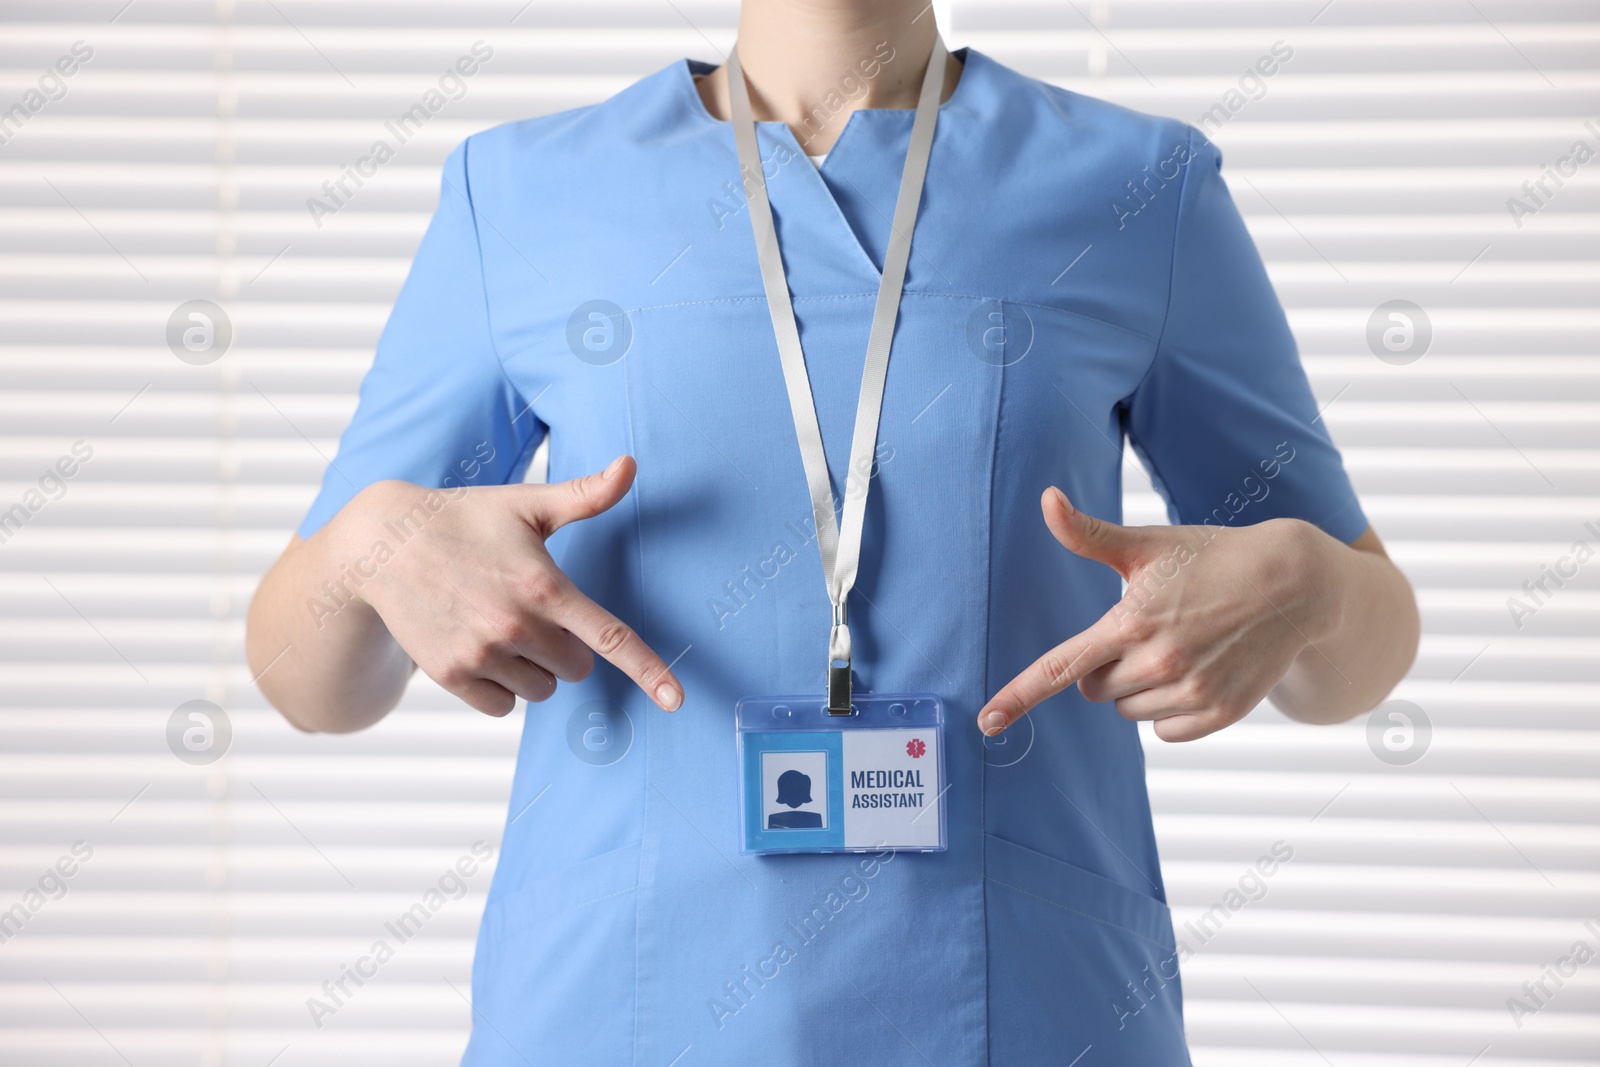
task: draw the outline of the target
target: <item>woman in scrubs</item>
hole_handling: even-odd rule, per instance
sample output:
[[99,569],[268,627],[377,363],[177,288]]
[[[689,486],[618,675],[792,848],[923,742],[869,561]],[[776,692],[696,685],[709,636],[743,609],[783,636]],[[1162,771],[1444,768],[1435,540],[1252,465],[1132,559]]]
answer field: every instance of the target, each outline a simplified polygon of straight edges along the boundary
[[[305,522],[259,589],[249,619],[249,658],[270,701],[302,730],[355,731],[386,715],[418,668],[474,709],[497,717],[529,702],[503,843],[474,964],[470,1064],[1186,1064],[1178,964],[1147,801],[1137,721],[1168,742],[1192,741],[1238,721],[1265,699],[1305,723],[1339,723],[1376,706],[1411,664],[1419,628],[1412,594],[1367,522],[1319,416],[1280,307],[1219,172],[1220,154],[1195,130],[1038,83],[968,49],[945,58],[922,0],[749,0],[737,37],[763,179],[742,171],[728,67],[679,61],[599,104],[473,135],[445,163],[439,206],[382,338],[356,412]],[[867,492],[849,621],[856,692],[932,692],[944,702],[946,851],[741,855],[733,707],[750,694],[822,693],[834,618],[796,418],[780,353],[783,292],[790,297],[833,493]],[[864,469],[848,471],[868,337],[887,261],[920,96],[933,129],[878,420]],[[1141,455],[1175,526],[1119,526],[1124,439]],[[766,198],[782,255],[777,291],[758,251]],[[549,440],[550,484],[521,485],[531,454]]]

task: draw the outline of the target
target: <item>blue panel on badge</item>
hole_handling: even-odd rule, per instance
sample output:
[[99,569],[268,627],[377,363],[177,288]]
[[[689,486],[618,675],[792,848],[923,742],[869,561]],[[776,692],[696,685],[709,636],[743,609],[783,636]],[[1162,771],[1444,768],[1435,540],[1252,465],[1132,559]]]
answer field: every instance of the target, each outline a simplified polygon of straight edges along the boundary
[[818,731],[791,732],[751,731],[743,735],[744,824],[746,828],[745,850],[811,850],[841,848],[845,842],[843,799],[844,787],[842,734],[836,732]]

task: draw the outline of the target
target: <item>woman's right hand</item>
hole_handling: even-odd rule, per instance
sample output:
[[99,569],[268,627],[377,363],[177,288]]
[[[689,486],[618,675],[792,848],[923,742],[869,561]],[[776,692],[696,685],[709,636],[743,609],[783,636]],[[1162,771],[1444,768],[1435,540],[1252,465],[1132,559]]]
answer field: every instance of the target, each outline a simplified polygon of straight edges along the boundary
[[[632,458],[623,455],[601,473],[554,484],[528,484],[436,490],[401,481],[377,482],[360,492],[330,525],[335,541],[332,557],[348,563],[334,579],[344,598],[351,593],[379,616],[396,643],[423,672],[475,709],[499,717],[512,711],[517,697],[536,702],[549,698],[559,681],[577,682],[591,673],[595,651],[616,666],[667,712],[682,705],[682,688],[667,665],[631,628],[581,592],[553,561],[544,544],[550,535],[566,524],[600,514],[619,502],[630,489],[636,469]],[[343,603],[329,602],[324,607],[344,610]]]

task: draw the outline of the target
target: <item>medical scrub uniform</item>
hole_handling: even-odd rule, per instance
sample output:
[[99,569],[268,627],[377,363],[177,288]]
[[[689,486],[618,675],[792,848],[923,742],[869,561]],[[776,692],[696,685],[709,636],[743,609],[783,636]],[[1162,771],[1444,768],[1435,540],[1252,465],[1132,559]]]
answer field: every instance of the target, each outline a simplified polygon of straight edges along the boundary
[[[987,697],[1046,650],[1092,623],[1119,598],[1118,575],[1061,548],[1040,518],[1039,493],[1054,483],[1091,515],[1120,518],[1124,439],[1137,450],[1177,522],[1241,525],[1292,515],[1349,542],[1367,525],[1315,408],[1286,320],[1219,172],[1219,153],[1194,130],[1041,84],[968,49],[958,87],[940,109],[888,375],[851,624],[858,692],[933,692],[947,707],[947,852],[741,856],[733,710],[741,696],[822,692],[830,615],[807,491],[739,175],[733,128],[705,110],[693,80],[707,65],[680,61],[598,105],[508,125],[469,138],[446,162],[440,200],[323,488],[300,531],[309,537],[368,482],[392,477],[432,486],[516,482],[547,437],[552,482],[601,469],[623,452],[638,458],[638,483],[616,508],[557,533],[550,550],[578,586],[636,628],[686,684],[684,707],[665,715],[609,665],[528,709],[503,844],[477,947],[468,1065],[878,1065],[1186,1064],[1176,939],[1164,897],[1136,726],[1069,689],[987,742],[972,721]],[[834,488],[842,493],[867,333],[913,116],[910,110],[857,110],[818,169],[784,124],[759,123],[760,148]]]

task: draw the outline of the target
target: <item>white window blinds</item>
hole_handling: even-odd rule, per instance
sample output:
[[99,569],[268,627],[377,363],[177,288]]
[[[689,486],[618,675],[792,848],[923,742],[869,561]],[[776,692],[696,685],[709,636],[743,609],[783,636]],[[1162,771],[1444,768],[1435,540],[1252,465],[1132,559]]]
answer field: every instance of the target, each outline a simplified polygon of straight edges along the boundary
[[[245,604],[310,499],[434,201],[443,154],[474,129],[598,100],[680,55],[712,58],[731,43],[735,4],[463,0],[14,0],[0,6],[0,910],[0,1060],[8,1064],[453,1064],[466,1038],[469,957],[508,790],[518,722],[482,719],[419,679],[399,713],[362,735],[312,738],[293,733],[255,694],[241,653]],[[1375,524],[1419,590],[1428,631],[1417,667],[1400,690],[1422,758],[1400,763],[1406,722],[1294,727],[1267,708],[1222,735],[1184,747],[1148,741],[1149,779],[1179,936],[1195,951],[1185,968],[1188,1028],[1201,1067],[1552,1064],[1600,1060],[1600,962],[1572,964],[1576,942],[1600,952],[1599,564],[1575,561],[1576,541],[1600,548],[1599,161],[1575,163],[1579,141],[1600,154],[1600,11],[1584,0],[993,0],[941,6],[948,38],[1054,83],[1202,125],[1224,149],[1227,176],[1285,301],[1321,403]],[[1130,464],[1128,521],[1161,522],[1159,503]],[[225,708],[229,755],[203,762],[224,721],[173,714],[191,700]]]

